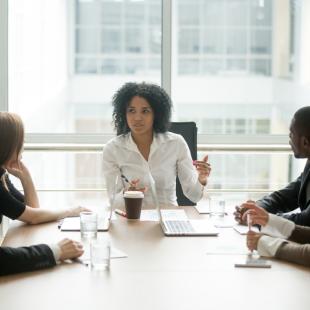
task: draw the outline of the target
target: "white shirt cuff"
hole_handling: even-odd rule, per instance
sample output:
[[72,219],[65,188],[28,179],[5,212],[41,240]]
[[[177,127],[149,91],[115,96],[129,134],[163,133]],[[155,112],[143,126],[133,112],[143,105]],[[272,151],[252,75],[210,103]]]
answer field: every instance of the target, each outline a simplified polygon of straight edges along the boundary
[[272,236],[286,239],[291,236],[292,233],[295,228],[295,223],[279,216],[272,214],[269,213],[269,217],[267,225],[261,228],[261,232],[264,234],[270,235]]
[[197,179],[196,183],[187,195],[186,194],[184,195],[188,197],[187,198],[196,203],[202,199],[204,192],[206,186],[202,185],[199,180],[200,179]]
[[258,242],[257,250],[260,256],[270,257],[274,257],[278,249],[281,245],[282,243],[287,242],[283,239],[266,236],[261,236]]
[[48,245],[52,251],[56,262],[57,264],[60,260],[61,250],[58,244],[48,244]]

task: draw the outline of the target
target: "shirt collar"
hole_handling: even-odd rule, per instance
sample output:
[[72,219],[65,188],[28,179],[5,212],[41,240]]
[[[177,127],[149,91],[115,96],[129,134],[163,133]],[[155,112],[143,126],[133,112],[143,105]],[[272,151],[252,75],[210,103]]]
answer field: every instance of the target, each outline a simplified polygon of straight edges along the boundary
[[[154,133],[153,138],[153,140],[151,146],[151,153],[152,153],[163,144],[167,143],[168,141],[176,139],[174,138],[176,137],[168,132],[166,133]],[[120,138],[117,144],[122,147],[127,148],[127,149],[139,152],[139,151],[136,144],[133,139],[131,134],[130,132]]]

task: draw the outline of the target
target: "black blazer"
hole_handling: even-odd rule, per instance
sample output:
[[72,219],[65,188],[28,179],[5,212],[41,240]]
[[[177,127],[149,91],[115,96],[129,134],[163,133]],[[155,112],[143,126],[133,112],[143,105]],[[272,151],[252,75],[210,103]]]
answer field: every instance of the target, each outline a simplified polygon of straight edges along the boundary
[[51,267],[56,265],[56,264],[52,250],[45,244],[41,244],[28,247],[10,248],[12,247],[0,247],[0,276],[22,272],[31,271]]
[[[291,182],[288,186],[265,197],[261,200],[257,201],[258,205],[262,207],[269,212],[275,214],[279,213],[284,217],[294,222],[299,225],[306,226],[310,226],[310,197],[307,197],[307,187],[310,181],[310,160],[308,160],[303,172],[295,181]],[[287,215],[283,215],[282,213],[290,212],[300,207],[301,212],[296,213]]]

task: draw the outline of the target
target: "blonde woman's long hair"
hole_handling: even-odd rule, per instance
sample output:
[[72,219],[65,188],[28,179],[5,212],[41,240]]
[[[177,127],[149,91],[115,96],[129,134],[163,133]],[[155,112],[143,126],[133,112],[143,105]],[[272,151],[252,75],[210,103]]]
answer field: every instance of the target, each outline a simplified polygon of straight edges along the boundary
[[16,159],[22,150],[24,141],[24,128],[23,123],[21,119],[17,114],[6,112],[0,112],[0,166],[2,166],[10,160],[16,153]]

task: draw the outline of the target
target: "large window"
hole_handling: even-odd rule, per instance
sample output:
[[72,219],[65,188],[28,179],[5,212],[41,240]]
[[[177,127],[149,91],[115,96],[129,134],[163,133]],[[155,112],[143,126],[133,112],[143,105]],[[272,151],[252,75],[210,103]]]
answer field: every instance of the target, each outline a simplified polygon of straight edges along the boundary
[[161,35],[161,2],[157,0],[147,1],[116,1],[112,0],[96,1],[90,1],[76,0],[75,5],[75,18],[74,22],[75,34],[75,45],[74,49],[75,59],[74,73],[79,74],[118,75],[124,74],[148,76],[152,74],[159,75],[160,71]]
[[[251,144],[260,143],[266,139],[276,144],[285,142],[291,117],[297,108],[309,104],[310,90],[309,26],[310,8],[308,0],[65,0],[25,0],[5,0],[8,5],[9,91],[8,110],[19,113],[25,122],[28,141],[35,136],[37,141],[49,143],[53,134],[58,133],[61,142],[65,134],[72,134],[76,142],[84,133],[89,135],[88,143],[98,134],[113,136],[111,99],[116,90],[127,81],[146,81],[161,84],[170,93],[174,104],[173,121],[196,121],[199,130],[198,143],[237,143],[241,140]],[[276,184],[284,184],[301,168],[291,164],[289,156],[284,155],[277,161],[270,153],[255,157],[251,154],[211,154],[216,167],[213,171],[213,187],[269,188]],[[65,184],[86,184],[97,188],[102,176],[99,154],[94,159],[78,154],[60,157]],[[290,165],[294,171],[280,172]],[[103,136],[100,142],[104,143],[108,140]],[[90,169],[85,171],[81,168],[89,165]],[[51,186],[41,181],[42,186]]]
[[[162,55],[162,9],[166,9],[161,0],[34,0],[30,6],[27,0],[9,0],[9,109],[22,115],[29,133],[112,133],[110,104],[114,91],[127,81],[149,81],[161,84],[161,74],[167,72],[161,69]],[[175,106],[174,120],[195,119],[200,133],[211,134],[286,134],[291,116],[298,107],[309,103],[305,99],[310,90],[302,79],[310,60],[302,54],[302,47],[310,43],[303,21],[309,17],[306,1],[298,0],[166,0],[172,3],[171,18],[171,63],[172,73],[170,77],[172,88],[167,90],[172,96]],[[218,126],[205,125],[206,121],[212,123],[220,119],[223,127],[220,131]],[[248,122],[260,122],[258,132]],[[78,126],[88,121],[88,126]],[[229,122],[236,124],[230,127]]]
[[161,0],[139,1],[89,0],[35,0],[30,3],[26,0],[9,0],[9,48],[10,52],[9,65],[9,109],[20,114],[25,121],[27,132],[36,133],[112,133],[111,118],[111,99],[116,90],[126,82],[146,80],[160,85],[161,67]]
[[177,28],[174,33],[177,36],[178,62],[177,72],[181,75],[191,74],[200,75],[207,75],[223,74],[230,72],[269,76],[271,75],[272,52],[272,18],[273,8],[272,1],[224,0],[181,0],[176,2],[175,13]]

